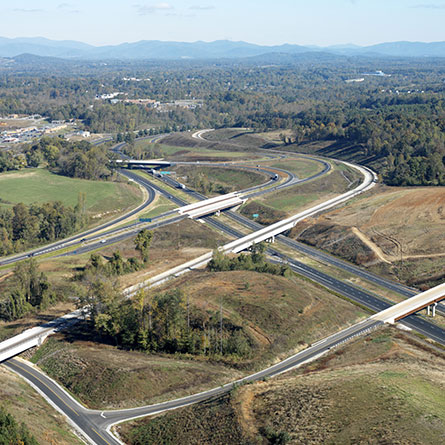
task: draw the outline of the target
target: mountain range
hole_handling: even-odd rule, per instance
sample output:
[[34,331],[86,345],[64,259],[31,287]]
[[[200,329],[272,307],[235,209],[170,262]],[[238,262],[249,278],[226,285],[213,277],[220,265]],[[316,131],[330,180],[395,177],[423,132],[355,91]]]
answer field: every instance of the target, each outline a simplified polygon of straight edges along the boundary
[[40,37],[32,38],[8,38],[0,37],[0,57],[13,57],[23,54],[29,54],[45,57],[53,57],[69,59],[104,60],[108,59],[137,60],[161,59],[166,60],[194,59],[232,59],[261,56],[268,54],[283,54],[294,55],[317,52],[348,56],[372,56],[405,57],[445,57],[445,42],[434,42],[430,43],[416,42],[390,42],[364,47],[350,44],[325,47],[288,44],[269,46],[258,45],[241,41],[237,42],[225,40],[210,42],[197,41],[192,43],[184,42],[145,40],[132,43],[123,43],[118,45],[94,46],[82,42],[67,40],[58,41]]

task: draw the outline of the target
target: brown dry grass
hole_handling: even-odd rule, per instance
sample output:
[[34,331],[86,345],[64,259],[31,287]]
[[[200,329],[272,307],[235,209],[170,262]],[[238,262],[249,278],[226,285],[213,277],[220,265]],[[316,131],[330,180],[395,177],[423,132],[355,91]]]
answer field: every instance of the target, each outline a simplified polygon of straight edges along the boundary
[[360,265],[371,267],[374,272],[423,289],[437,284],[445,278],[444,268],[445,260],[445,188],[400,188],[377,186],[372,192],[352,201],[345,205],[319,216],[300,223],[292,230],[291,236]]
[[79,330],[53,336],[33,355],[32,360],[48,374],[69,390],[90,408],[105,409],[118,409],[135,407],[181,397],[215,387],[236,379],[242,375],[239,371],[212,362],[205,358],[194,360],[165,355],[148,354],[141,352],[121,350],[111,345],[95,342],[87,335],[87,331],[79,326]]
[[179,288],[189,295],[191,303],[202,310],[218,311],[222,301],[224,317],[234,324],[243,327],[244,332],[249,336],[254,347],[252,356],[244,361],[244,366],[252,369],[288,355],[317,340],[363,317],[364,313],[355,306],[338,298],[327,291],[307,281],[294,277],[290,279],[272,275],[246,271],[221,272],[215,273],[194,271],[164,285],[160,290]]
[[[132,422],[123,426],[122,431],[129,444],[136,444],[136,438],[147,437],[147,444],[164,443],[171,438],[179,438],[184,426],[181,419],[188,419],[181,444],[234,443],[229,441],[229,434],[237,432],[237,443],[253,444],[285,443],[273,441],[272,435],[276,438],[287,436],[291,444],[319,444],[323,443],[340,444],[441,444],[445,436],[445,410],[443,370],[445,363],[445,354],[430,347],[409,334],[400,332],[393,328],[384,328],[335,350],[328,355],[302,368],[274,379],[241,387],[229,395],[207,404],[196,405],[157,417]],[[212,429],[212,419],[219,420]]]
[[400,189],[383,187],[380,193],[358,200],[341,208],[326,214],[322,219],[347,227],[357,227],[370,239],[377,244],[390,259],[398,259],[400,255],[400,246],[401,242],[404,258],[415,255],[445,254],[445,187]]

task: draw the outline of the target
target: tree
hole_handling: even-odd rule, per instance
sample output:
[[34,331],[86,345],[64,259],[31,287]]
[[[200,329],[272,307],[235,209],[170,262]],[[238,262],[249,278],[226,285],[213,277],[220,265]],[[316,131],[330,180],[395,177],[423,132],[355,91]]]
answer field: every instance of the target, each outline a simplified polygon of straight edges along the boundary
[[135,239],[135,248],[140,252],[142,260],[144,261],[144,263],[148,262],[149,248],[150,247],[153,236],[153,232],[149,230],[145,229],[142,229],[138,234]]

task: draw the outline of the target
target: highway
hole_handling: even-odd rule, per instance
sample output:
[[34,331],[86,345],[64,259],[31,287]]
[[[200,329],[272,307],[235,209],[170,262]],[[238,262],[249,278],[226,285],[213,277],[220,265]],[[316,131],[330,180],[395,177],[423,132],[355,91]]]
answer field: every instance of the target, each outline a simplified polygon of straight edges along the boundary
[[[57,384],[37,370],[23,362],[13,359],[4,364],[25,378],[44,395],[57,409],[65,414],[73,424],[85,434],[91,443],[102,445],[112,445],[122,443],[110,434],[110,426],[123,421],[189,405],[223,394],[242,383],[275,376],[316,358],[356,336],[361,335],[382,325],[382,320],[368,319],[317,343],[285,360],[266,369],[237,381],[217,388],[187,397],[154,405],[126,410],[107,411],[103,412],[86,409],[79,404]],[[312,267],[297,261],[270,247],[267,252],[273,262],[286,264],[297,273],[308,278],[337,293],[366,307],[374,312],[379,312],[391,307],[392,303],[368,291],[334,278]],[[378,277],[363,270],[315,249],[296,242],[280,234],[277,238],[287,246],[314,257],[321,261],[341,268],[383,286],[388,286],[399,292],[415,292],[409,288]],[[445,345],[445,331],[439,327],[416,315],[411,315],[400,322],[405,325]],[[179,206],[187,205],[184,201],[172,195],[156,184],[129,171],[121,171],[126,176],[133,179],[148,189],[156,190]],[[202,220],[225,233],[237,238],[246,236],[214,217],[206,216]],[[252,230],[260,230],[264,227],[236,213],[230,211],[225,214]],[[249,189],[248,193],[267,193],[276,189],[269,180],[268,188],[264,190],[265,184]],[[176,216],[152,225],[157,227],[179,221],[183,216]],[[279,186],[289,186],[305,181],[288,175],[287,181]],[[107,240],[108,243],[118,241],[120,237],[134,236],[135,232],[130,235],[123,233]],[[204,199],[203,195],[187,189],[187,193],[199,199]],[[171,178],[162,178],[168,185],[175,186],[175,181]],[[100,243],[84,246],[80,249],[99,248]],[[317,175],[326,173],[326,169]]]
[[22,254],[15,255],[11,257],[0,259],[0,265],[14,264],[16,262],[24,260],[30,257],[35,257],[66,248],[83,242],[88,237],[124,221],[148,207],[152,203],[155,198],[155,194],[152,188],[146,188],[148,193],[147,198],[142,205],[141,205],[127,213],[109,222],[68,238],[27,252]]
[[[340,280],[334,278],[314,268],[284,255],[273,249],[269,249],[269,253],[282,261],[287,262],[292,269],[298,273],[306,277],[323,285],[329,289],[342,295],[366,307],[372,311],[379,312],[391,306],[393,303],[378,296],[364,289],[358,288]],[[438,326],[414,314],[403,321],[406,326],[444,345],[445,345],[445,331]],[[219,230],[237,239],[246,236],[226,224],[213,217],[208,216],[201,219]],[[245,218],[240,215],[233,212],[225,212],[226,215],[233,217],[236,221],[245,225],[255,230],[264,229],[264,227]],[[394,290],[405,287],[381,278],[379,284],[384,287],[386,283]],[[279,241],[285,240],[288,247],[294,248],[295,244],[300,249],[300,244],[283,236],[278,236]],[[169,197],[170,195],[160,187],[147,180],[143,179],[165,196]],[[348,271],[351,273],[358,271],[366,272],[355,266],[350,265]],[[331,264],[333,257],[327,254],[323,254],[323,260]],[[202,200],[204,196],[190,190],[187,192]],[[343,265],[349,265],[346,262],[339,260],[335,265],[341,269]],[[167,178],[169,185],[174,186],[175,181],[171,178]],[[378,276],[368,275],[374,282],[378,281]],[[179,205],[184,205],[184,203],[175,201],[179,198],[172,197],[171,199]],[[309,248],[308,252],[316,252],[320,255],[323,253]],[[130,172],[124,172],[132,178],[134,173]],[[362,277],[367,276],[363,274]]]

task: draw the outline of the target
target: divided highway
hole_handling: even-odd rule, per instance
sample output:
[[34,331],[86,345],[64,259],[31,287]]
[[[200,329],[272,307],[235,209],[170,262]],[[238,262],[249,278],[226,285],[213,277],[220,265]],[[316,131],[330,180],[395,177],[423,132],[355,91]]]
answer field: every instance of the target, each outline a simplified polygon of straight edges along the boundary
[[[297,354],[264,370],[239,380],[214,389],[180,399],[143,407],[125,410],[105,411],[88,410],[71,397],[63,388],[33,367],[19,360],[11,359],[5,363],[10,369],[24,377],[79,429],[90,443],[101,445],[112,445],[123,444],[110,431],[111,426],[123,421],[189,405],[226,393],[240,384],[278,375],[316,358],[356,336],[361,335],[379,327],[383,324],[381,320],[369,318],[357,324],[318,342]],[[272,262],[288,264],[292,270],[366,307],[372,311],[379,312],[392,306],[392,303],[377,296],[366,290],[334,278],[314,268],[282,254],[272,247],[267,250]],[[415,293],[411,289],[384,279],[313,248],[298,243],[282,235],[277,235],[277,239],[288,247],[345,270],[389,289],[402,293]],[[405,325],[445,345],[445,330],[415,315],[410,316],[401,321]],[[285,182],[274,186],[272,181],[246,190],[243,197],[251,197],[310,180],[328,172],[331,167],[328,162],[317,160],[324,163],[324,170],[313,177],[301,180],[290,174]],[[158,185],[129,171],[121,171],[124,175],[136,181],[152,193],[157,191],[179,206],[183,206],[187,204]],[[202,220],[213,227],[238,239],[247,237],[219,220],[206,215]],[[229,211],[224,213],[237,222],[254,231],[268,231],[264,227],[236,213]],[[185,216],[175,216],[147,226],[153,228],[179,221]],[[115,242],[135,234],[138,229],[129,229],[128,233],[118,233],[106,242]],[[80,253],[99,246],[100,242],[78,248],[75,253]],[[204,196],[192,190],[185,190],[188,194],[202,200]],[[171,178],[163,178],[164,182],[174,187],[178,183]],[[248,235],[253,242],[257,242],[258,236]],[[203,132],[199,132],[192,136],[202,138]],[[236,167],[231,163],[228,167]]]

